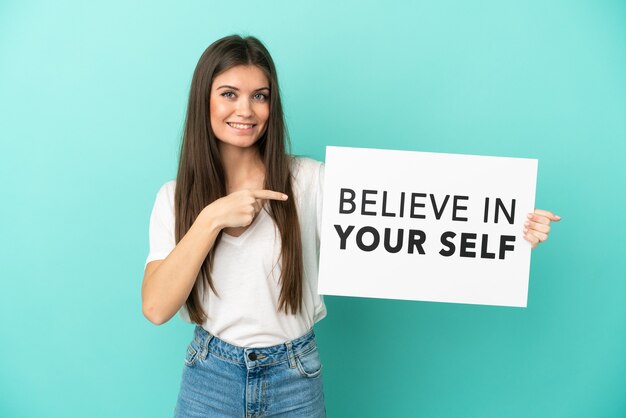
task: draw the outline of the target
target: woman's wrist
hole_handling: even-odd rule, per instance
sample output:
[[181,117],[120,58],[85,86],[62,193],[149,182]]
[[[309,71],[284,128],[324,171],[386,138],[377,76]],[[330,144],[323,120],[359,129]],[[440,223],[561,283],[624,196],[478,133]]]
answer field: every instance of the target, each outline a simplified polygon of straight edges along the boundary
[[219,221],[218,217],[212,211],[211,204],[203,209],[200,213],[198,217],[200,222],[204,228],[208,229],[217,234],[224,227]]

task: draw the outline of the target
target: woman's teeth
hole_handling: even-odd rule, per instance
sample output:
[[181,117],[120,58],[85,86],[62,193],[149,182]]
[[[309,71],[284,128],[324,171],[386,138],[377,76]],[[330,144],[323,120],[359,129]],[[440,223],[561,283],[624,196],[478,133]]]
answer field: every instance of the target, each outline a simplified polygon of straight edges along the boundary
[[229,123],[228,122],[229,126],[239,129],[247,129],[255,125],[253,124],[247,124],[233,123]]

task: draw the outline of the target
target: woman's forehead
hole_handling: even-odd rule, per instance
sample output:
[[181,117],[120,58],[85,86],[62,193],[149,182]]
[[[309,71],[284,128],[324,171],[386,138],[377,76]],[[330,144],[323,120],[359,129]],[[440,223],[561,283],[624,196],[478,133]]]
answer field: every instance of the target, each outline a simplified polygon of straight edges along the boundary
[[213,81],[213,90],[217,89],[223,86],[228,86],[243,90],[257,90],[263,88],[269,88],[270,86],[269,80],[262,69],[253,65],[239,65],[230,68],[217,75]]

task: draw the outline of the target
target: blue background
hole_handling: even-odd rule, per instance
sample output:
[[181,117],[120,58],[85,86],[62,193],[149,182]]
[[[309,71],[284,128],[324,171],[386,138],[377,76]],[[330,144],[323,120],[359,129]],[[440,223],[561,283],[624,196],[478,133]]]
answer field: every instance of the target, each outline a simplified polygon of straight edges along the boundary
[[327,296],[328,316],[316,326],[322,357],[329,417],[626,417],[626,309],[624,196],[626,123],[626,7],[624,1],[365,1],[323,2],[255,1],[222,2],[200,1],[0,1],[0,175],[2,179],[0,265],[0,417],[171,417],[192,327],[177,318],[158,328],[142,317],[140,291],[148,245],[148,219],[159,185],[174,178],[191,74],[202,51],[217,38],[234,33],[255,35],[265,42],[276,61],[294,152],[323,160],[325,145],[332,145],[539,158],[537,205],[562,215],[547,243],[533,252],[527,309]]

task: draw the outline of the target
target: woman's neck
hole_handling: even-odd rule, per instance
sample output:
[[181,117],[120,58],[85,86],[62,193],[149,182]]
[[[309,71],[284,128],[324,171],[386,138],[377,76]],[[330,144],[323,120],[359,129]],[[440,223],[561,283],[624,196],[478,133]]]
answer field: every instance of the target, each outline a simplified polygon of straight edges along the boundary
[[242,148],[233,146],[226,144],[220,144],[220,155],[225,175],[227,191],[229,193],[238,190],[248,188],[262,188],[264,182],[265,168],[257,147]]

